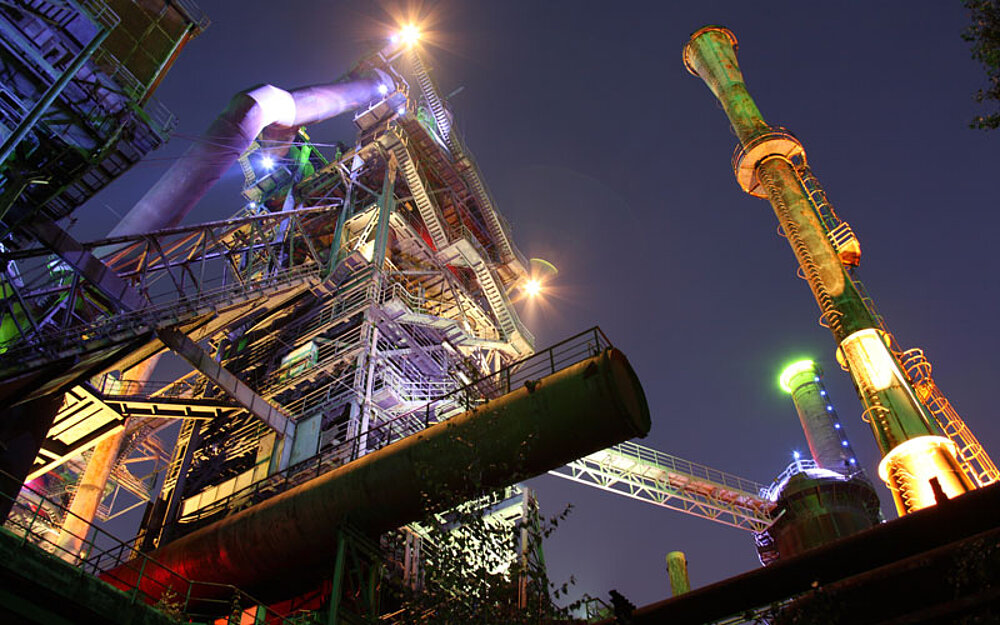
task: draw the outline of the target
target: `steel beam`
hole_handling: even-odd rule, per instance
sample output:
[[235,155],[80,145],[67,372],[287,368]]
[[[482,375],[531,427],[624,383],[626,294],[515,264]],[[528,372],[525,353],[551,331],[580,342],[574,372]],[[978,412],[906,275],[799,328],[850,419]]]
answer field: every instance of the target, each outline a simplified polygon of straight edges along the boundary
[[267,425],[276,431],[278,435],[286,439],[286,447],[290,450],[290,441],[294,434],[295,424],[284,411],[267,401],[225,368],[185,334],[177,330],[167,328],[157,331],[158,337],[169,347],[185,359],[196,369],[211,380],[238,403]]

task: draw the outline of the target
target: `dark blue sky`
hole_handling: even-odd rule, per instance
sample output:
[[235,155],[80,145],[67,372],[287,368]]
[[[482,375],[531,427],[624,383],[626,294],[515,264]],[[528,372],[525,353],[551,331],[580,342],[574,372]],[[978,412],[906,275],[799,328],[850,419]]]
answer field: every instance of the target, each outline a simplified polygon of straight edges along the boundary
[[[452,103],[458,122],[524,252],[554,262],[561,271],[546,306],[523,315],[542,347],[597,323],[628,356],[643,382],[653,415],[653,430],[643,444],[765,483],[786,466],[792,449],[806,449],[793,407],[775,383],[780,366],[795,357],[811,356],[827,370],[827,385],[863,465],[874,475],[877,453],[848,378],[836,365],[831,335],[816,323],[818,312],[766,202],[741,193],[728,165],[736,142],[723,112],[702,82],[684,71],[680,52],[690,32],[710,22],[730,27],[740,39],[740,66],[766,119],[796,132],[840,216],[851,223],[863,247],[862,276],[901,345],[925,347],[938,382],[990,452],[1000,451],[1000,422],[994,417],[1000,362],[995,320],[1000,304],[996,184],[998,135],[967,129],[976,108],[971,96],[984,80],[960,35],[968,19],[960,2],[536,2],[447,2],[423,7],[434,23],[428,57],[445,94],[464,86]],[[108,231],[115,211],[122,215],[227,102],[232,93],[263,81],[289,88],[336,78],[364,52],[395,11],[393,4],[199,0],[214,24],[186,50],[160,89],[159,98],[180,117],[179,137],[85,207],[72,231],[85,240]],[[668,595],[664,554],[675,549],[687,551],[693,585],[699,586],[757,566],[750,534],[545,476],[531,482],[550,514],[571,501],[577,508],[545,547],[554,580],[576,576],[578,590],[604,596],[613,587],[640,605]],[[188,216],[189,223],[227,216],[239,205],[236,171]],[[353,138],[349,121],[339,120],[308,129],[318,142]],[[892,515],[887,491],[879,484],[887,514]]]

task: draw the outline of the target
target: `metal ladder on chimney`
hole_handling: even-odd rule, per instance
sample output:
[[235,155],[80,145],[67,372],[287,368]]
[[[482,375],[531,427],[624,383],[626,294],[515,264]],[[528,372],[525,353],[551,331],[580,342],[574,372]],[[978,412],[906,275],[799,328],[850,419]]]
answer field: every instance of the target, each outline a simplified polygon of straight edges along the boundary
[[971,477],[979,486],[984,486],[1000,480],[1000,472],[978,440],[960,417],[950,402],[939,389],[931,376],[932,366],[926,358],[922,349],[914,348],[901,353],[901,363],[907,376],[913,385],[921,401],[932,413],[948,437],[958,445],[959,459],[965,473]]
[[[919,400],[928,410],[949,439],[955,443],[958,449],[958,460],[964,473],[977,485],[984,486],[1000,480],[1000,473],[988,454],[931,377],[931,366],[921,349],[915,348],[904,351],[888,328],[863,283],[853,271],[846,271],[848,278],[882,331],[889,348],[900,365],[917,394]],[[856,239],[848,224],[837,216],[822,187],[809,168],[805,164],[795,167],[810,200],[823,221],[830,239],[838,253]]]

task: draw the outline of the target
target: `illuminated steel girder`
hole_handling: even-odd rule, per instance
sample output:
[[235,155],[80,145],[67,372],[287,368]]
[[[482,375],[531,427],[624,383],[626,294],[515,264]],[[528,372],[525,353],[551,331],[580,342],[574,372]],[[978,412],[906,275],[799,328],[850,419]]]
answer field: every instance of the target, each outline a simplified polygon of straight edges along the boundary
[[[90,375],[96,361],[106,369],[125,364],[130,366],[163,349],[163,345],[154,335],[157,330],[169,328],[192,331],[192,339],[199,340],[252,313],[281,305],[319,283],[325,259],[319,257],[311,235],[304,230],[305,220],[329,214],[332,206],[303,209],[283,214],[244,215],[235,219],[145,234],[105,239],[83,244],[84,251],[95,252],[124,280],[147,300],[145,306],[122,312],[83,273],[40,248],[7,253],[5,258],[18,264],[17,279],[5,274],[1,278],[8,297],[3,298],[2,320],[5,328],[17,329],[6,340],[0,359],[0,379],[10,380],[55,366],[59,374],[38,385],[37,395],[64,389]],[[69,359],[76,361],[67,368],[57,366]],[[21,394],[19,401],[33,396]]]
[[[143,441],[174,419],[208,420],[237,410],[237,406],[232,402],[197,399],[187,392],[181,392],[171,386],[156,388],[105,377],[102,386],[96,387],[89,382],[73,388],[65,394],[64,402],[57,415],[27,479],[31,480],[59,466],[82,452],[92,448],[105,438],[125,429],[129,440]],[[131,451],[127,448],[121,452],[124,459]]]
[[625,442],[576,460],[548,473],[556,476],[737,528],[760,533],[771,524],[770,512],[776,505],[760,495],[763,485],[695,463],[631,442]]

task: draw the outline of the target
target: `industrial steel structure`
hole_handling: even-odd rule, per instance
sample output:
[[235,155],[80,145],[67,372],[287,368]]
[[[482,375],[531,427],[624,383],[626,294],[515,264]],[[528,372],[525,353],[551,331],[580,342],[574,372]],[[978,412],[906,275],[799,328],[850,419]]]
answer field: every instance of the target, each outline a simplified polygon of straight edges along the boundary
[[[175,122],[171,114],[153,98],[154,91],[185,44],[207,26],[208,20],[191,2],[146,2],[141,5],[121,0],[95,0],[60,2],[25,0],[0,6],[0,140],[0,233],[4,252],[30,248],[37,242],[71,251],[72,243],[54,220],[72,217],[72,211],[166,139]],[[13,406],[7,401],[0,428],[5,445],[0,457],[0,469],[16,477],[0,479],[0,490],[15,492],[28,471],[61,400],[54,396]],[[69,309],[57,293],[39,308],[19,300],[25,285],[19,263],[5,258],[0,342],[5,349],[27,333],[45,331],[57,309],[69,318]],[[39,461],[46,465],[67,457],[79,441],[107,436],[108,429],[122,425],[104,411],[94,424],[79,427],[79,414],[52,434]],[[53,257],[48,265],[52,284],[73,280],[70,265]],[[123,466],[116,474],[116,483],[138,493],[148,489]],[[147,456],[165,451],[154,438],[135,442]],[[72,398],[83,411],[96,409],[86,393]],[[70,485],[70,475],[52,475],[52,487]],[[84,307],[97,305],[80,301],[76,314],[88,315]]]
[[710,25],[694,33],[684,49],[683,59],[688,71],[704,80],[722,105],[740,142],[733,157],[733,170],[742,189],[753,196],[768,199],[778,219],[781,234],[789,241],[801,271],[821,310],[820,323],[830,329],[838,346],[837,359],[851,375],[883,457],[878,472],[891,490],[900,515],[932,505],[941,496],[954,497],[1000,479],[997,468],[930,378],[930,369],[919,350],[900,351],[855,271],[860,261],[860,244],[849,226],[838,217],[808,165],[802,144],[787,130],[767,124],[747,90],[736,59],[737,40],[730,30]]
[[[649,431],[648,411],[640,388],[626,361],[596,329],[534,355],[534,341],[510,301],[529,280],[529,262],[519,253],[412,40],[396,39],[373,52],[338,82],[288,91],[269,85],[238,94],[210,128],[103,240],[79,243],[45,215],[23,215],[9,224],[19,237],[6,251],[5,327],[0,364],[0,401],[26,430],[49,433],[4,466],[10,484],[33,480],[16,503],[9,485],[3,503],[14,508],[11,524],[70,563],[96,569],[109,581],[155,601],[190,578],[203,585],[187,599],[214,602],[226,583],[254,590],[269,603],[312,594],[336,560],[335,584],[343,583],[347,522],[371,537],[418,520],[421,516]],[[87,537],[110,483],[148,502],[138,545],[154,557],[110,558]],[[246,176],[246,205],[231,219],[189,226],[178,224],[219,176],[238,160]],[[312,145],[303,126],[352,110],[359,138],[329,157]],[[156,359],[168,348],[191,364],[192,373],[165,383],[151,381]],[[508,494],[503,521],[513,528],[531,493],[515,486]],[[276,534],[276,521],[311,500],[321,508],[291,517],[340,532],[291,525]],[[399,555],[412,574],[421,548],[418,530]],[[313,597],[333,615],[340,609],[341,587]],[[179,420],[181,426],[171,450],[157,436]],[[128,469],[143,460],[155,466],[148,479],[136,478]],[[265,552],[269,543],[288,558],[283,569]],[[558,441],[568,418],[580,436]],[[247,542],[247,531],[271,538]],[[253,578],[251,562],[267,564]]]
[[[175,602],[188,619],[236,618],[277,624],[296,609],[331,623],[386,617],[377,582],[389,569],[397,583],[419,588],[422,558],[434,549],[418,521],[471,501],[514,529],[532,508],[533,495],[518,481],[545,473],[752,532],[762,561],[781,573],[835,540],[855,540],[881,520],[876,493],[860,469],[814,362],[797,362],[781,374],[781,385],[792,397],[813,458],[800,456],[768,487],[627,441],[650,431],[650,418],[642,388],[627,360],[596,327],[538,352],[512,301],[538,290],[532,263],[520,253],[421,54],[417,31],[408,26],[335,82],[288,90],[270,84],[237,93],[204,134],[105,238],[79,243],[57,222],[166,138],[170,123],[149,97],[185,43],[208,23],[189,1],[27,0],[0,5],[0,72],[5,78],[0,95],[0,218],[4,271],[0,276],[0,511],[17,538],[0,531],[0,551],[18,562],[17,539],[58,555],[32,580],[6,565],[0,576],[40,604],[59,593],[66,604],[41,610],[54,618],[95,613],[96,600],[118,607],[120,598],[96,577],[130,594],[134,605],[121,613],[155,622]],[[900,350],[856,275],[861,251],[857,238],[831,207],[794,135],[765,123],[742,82],[732,32],[712,25],[693,34],[683,60],[718,96],[740,140],[732,165],[743,190],[769,200],[838,345],[837,358],[852,375],[883,456],[879,469],[902,515],[1000,480],[1000,473],[933,381],[921,350]],[[228,219],[192,224],[181,223],[221,175],[237,163],[245,178],[242,206]],[[315,145],[305,126],[350,113],[358,133],[352,144]],[[144,505],[140,532],[131,545],[114,541],[93,523]],[[156,363],[169,350],[191,368],[179,378],[157,382]],[[84,596],[55,581],[83,570],[94,590]],[[672,555],[677,589],[690,588]],[[499,503],[476,499],[486,491],[501,492]]]

